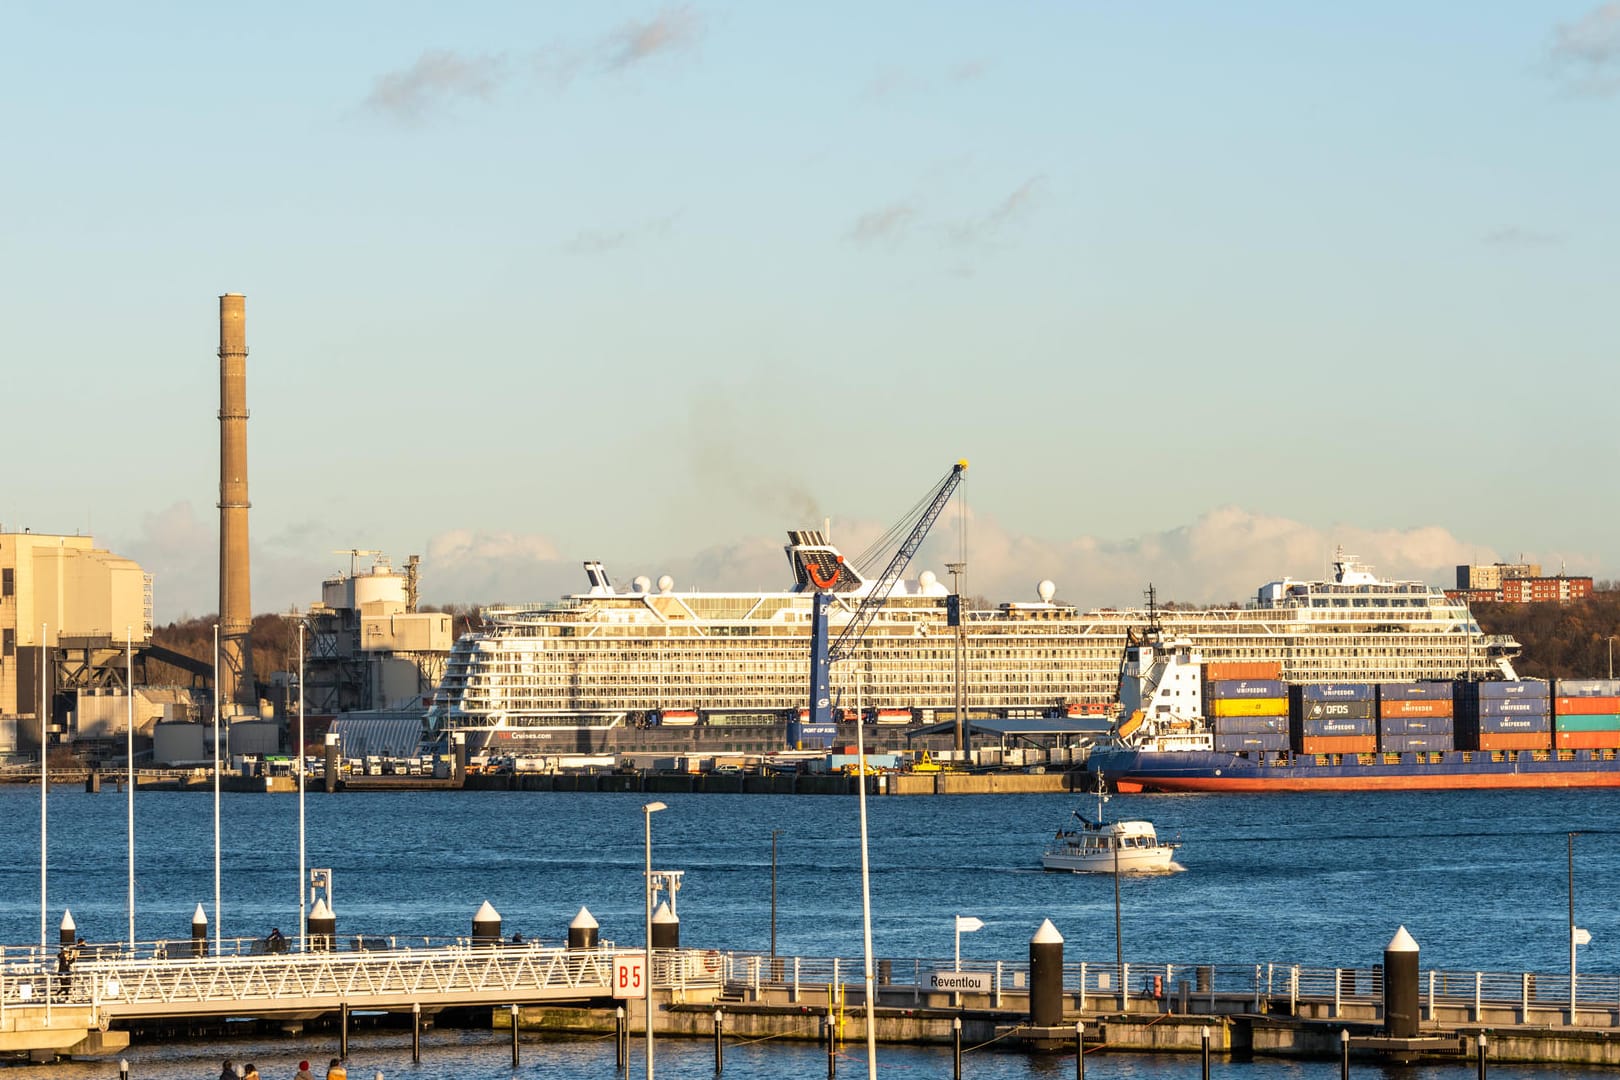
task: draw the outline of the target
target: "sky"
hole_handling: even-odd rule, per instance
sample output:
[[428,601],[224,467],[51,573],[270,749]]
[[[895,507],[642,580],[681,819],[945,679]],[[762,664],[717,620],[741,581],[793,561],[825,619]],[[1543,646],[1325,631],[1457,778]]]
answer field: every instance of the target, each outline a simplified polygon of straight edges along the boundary
[[0,5],[0,342],[7,382],[0,530],[87,534],[152,572],[158,623],[217,610],[218,294],[246,293],[254,610],[305,608],[354,547],[421,557],[424,603],[525,602],[584,589],[581,560],[602,559],[616,580],[670,573],[679,588],[785,588],[784,530],[830,523],[835,541],[858,552],[964,457],[969,477],[913,571],[966,552],[968,593],[1031,600],[1042,578],[1079,606],[1135,604],[1149,581],[1169,600],[1229,602],[1280,576],[1316,577],[1339,544],[1387,574],[1451,584],[1456,563],[1528,559],[1551,571],[1620,579],[1620,509],[1613,498],[1620,329],[1620,4],[1070,3],[133,4]]

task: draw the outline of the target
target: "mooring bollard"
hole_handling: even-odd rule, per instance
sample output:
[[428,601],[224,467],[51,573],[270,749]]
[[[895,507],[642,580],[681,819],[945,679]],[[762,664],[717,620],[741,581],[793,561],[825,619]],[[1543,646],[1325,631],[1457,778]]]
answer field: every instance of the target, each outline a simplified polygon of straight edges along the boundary
[[339,1057],[346,1060],[348,1056],[349,1005],[344,1001],[340,1006],[340,1048]]
[[597,946],[599,937],[599,923],[583,905],[568,927],[568,949],[589,949]]
[[1084,1021],[1077,1019],[1075,1023],[1075,1043],[1077,1063],[1076,1068],[1076,1080],[1084,1080],[1085,1074],[1084,1051]]
[[836,1053],[834,1019],[833,1011],[830,1006],[826,1012],[825,1022],[826,1026],[826,1038],[828,1061],[828,1076],[830,1080],[836,1076]]
[[652,948],[657,949],[679,949],[680,924],[677,916],[672,912],[667,901],[660,903],[654,914],[652,922]]
[[1029,1014],[1031,1025],[1037,1027],[1055,1027],[1061,1023],[1064,1001],[1062,977],[1064,940],[1050,920],[1045,919],[1031,940],[1029,947],[1030,971]]
[[1487,1080],[1487,1062],[1488,1050],[1486,1034],[1482,1031],[1478,1036],[1477,1044],[1478,1054],[1478,1080]]
[[723,1071],[723,1011],[717,1007],[713,1012],[714,1030],[715,1072],[719,1076]]
[[128,1059],[120,1059],[119,1064],[119,1074],[120,1080],[129,1080],[130,1069]]
[[472,945],[477,946],[492,946],[501,944],[503,931],[501,916],[486,899],[472,918]]
[[200,902],[196,907],[191,920],[192,957],[196,958],[208,956],[208,919]]
[[515,1003],[510,1006],[511,1030],[511,1046],[512,1066],[515,1070],[519,1065],[519,1047],[518,1026],[519,1006]]
[[1420,989],[1420,967],[1419,946],[1402,925],[1384,950],[1384,971],[1383,1000],[1385,1033],[1392,1038],[1415,1038],[1419,1032]]
[[1207,1025],[1201,1028],[1201,1075],[1204,1080],[1209,1080],[1210,1074],[1210,1029]]
[[962,1026],[961,1017],[953,1017],[953,1038],[954,1080],[961,1080],[962,1074]]
[[1347,1029],[1341,1029],[1339,1036],[1341,1047],[1341,1080],[1348,1080],[1349,1074],[1349,1037]]
[[59,946],[72,949],[76,943],[76,924],[69,909],[64,909],[64,914],[59,927]]
[[419,1065],[421,1059],[420,1044],[421,1022],[421,1011],[419,1003],[413,1002],[412,1007],[412,1020],[413,1024],[412,1033],[412,1062]]
[[623,1070],[626,1066],[626,1058],[627,1054],[626,1037],[625,1011],[622,1005],[616,1008],[615,1018],[616,1022],[615,1036],[616,1058],[616,1068]]

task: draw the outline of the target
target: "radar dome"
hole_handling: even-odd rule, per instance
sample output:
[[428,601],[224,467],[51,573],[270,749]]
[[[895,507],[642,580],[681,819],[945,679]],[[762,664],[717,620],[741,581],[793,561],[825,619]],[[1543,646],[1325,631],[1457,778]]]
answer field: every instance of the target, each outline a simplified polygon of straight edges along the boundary
[[931,570],[925,570],[918,576],[918,582],[921,590],[929,590],[933,588],[937,582],[937,575]]
[[1040,581],[1037,587],[1037,593],[1043,603],[1050,603],[1056,591],[1056,585],[1052,580],[1049,579]]
[[672,576],[666,574],[659,577],[657,584],[659,591],[663,593],[669,593],[673,591],[674,584],[674,580]]
[[647,576],[643,575],[634,578],[632,584],[634,593],[644,593],[648,592],[651,586],[651,581]]

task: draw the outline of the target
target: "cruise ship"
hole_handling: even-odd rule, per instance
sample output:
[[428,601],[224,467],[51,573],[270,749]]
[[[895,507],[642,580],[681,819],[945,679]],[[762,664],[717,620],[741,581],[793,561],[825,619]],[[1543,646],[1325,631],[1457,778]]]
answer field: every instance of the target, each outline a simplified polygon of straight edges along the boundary
[[[585,562],[588,590],[546,605],[484,610],[484,626],[455,643],[427,717],[430,737],[462,732],[470,750],[541,745],[589,732],[660,726],[756,727],[784,723],[808,703],[811,595],[820,588],[833,594],[830,628],[835,637],[875,585],[817,530],[791,531],[785,550],[795,579],[780,592],[681,592],[668,577],[616,589],[600,562]],[[1114,703],[1128,634],[1150,622],[1146,610],[1084,609],[1054,602],[1055,584],[1041,581],[1035,600],[964,613],[960,674],[947,612],[949,591],[931,571],[896,584],[853,656],[833,668],[833,687],[850,719],[857,703],[869,718],[923,724],[952,718],[959,676],[969,717],[1031,717],[1101,711]],[[1161,609],[1154,614],[1165,633],[1191,641],[1210,662],[1276,661],[1290,682],[1388,682],[1492,676],[1519,651],[1515,640],[1483,634],[1466,606],[1423,582],[1382,580],[1341,552],[1330,581],[1274,581],[1259,589],[1254,603],[1227,608]]]

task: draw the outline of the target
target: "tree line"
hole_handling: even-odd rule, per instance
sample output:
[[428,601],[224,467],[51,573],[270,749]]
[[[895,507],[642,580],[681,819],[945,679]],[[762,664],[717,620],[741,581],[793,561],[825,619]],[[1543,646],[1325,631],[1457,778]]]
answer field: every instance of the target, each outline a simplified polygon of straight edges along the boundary
[[1614,638],[1620,637],[1620,582],[1606,581],[1599,584],[1592,597],[1567,603],[1475,603],[1470,607],[1485,634],[1511,634],[1524,649],[1513,665],[1521,676],[1539,678],[1609,678]]

